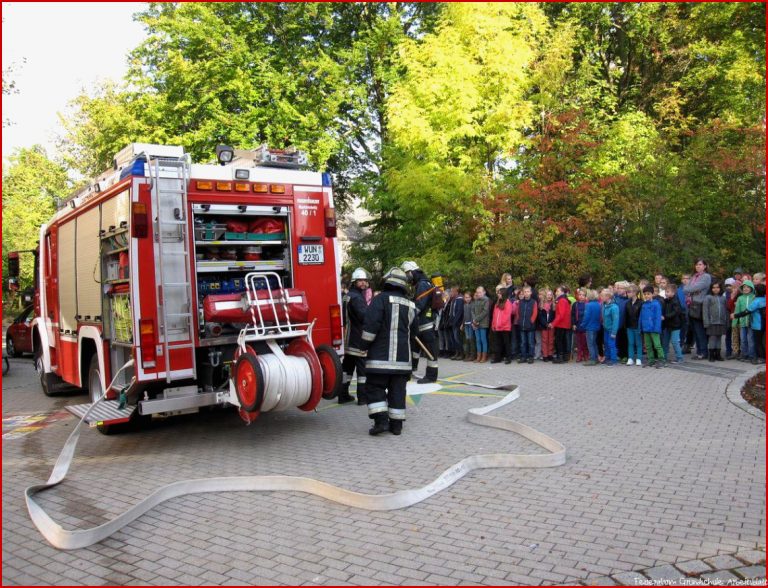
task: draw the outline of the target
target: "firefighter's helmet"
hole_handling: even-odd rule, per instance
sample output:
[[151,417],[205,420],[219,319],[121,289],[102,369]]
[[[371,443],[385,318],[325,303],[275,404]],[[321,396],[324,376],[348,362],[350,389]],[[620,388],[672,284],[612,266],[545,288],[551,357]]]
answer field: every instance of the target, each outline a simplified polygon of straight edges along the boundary
[[370,280],[370,275],[363,267],[357,267],[353,272],[351,278],[353,281],[360,280]]
[[431,281],[434,286],[438,288],[443,288],[444,286],[443,278],[441,274],[433,274],[431,277]]
[[419,269],[419,266],[413,261],[406,261],[402,263],[401,268],[403,272],[407,272],[417,270]]
[[399,287],[404,289],[407,288],[407,278],[404,271],[396,267],[392,267],[384,276],[384,283],[387,284]]

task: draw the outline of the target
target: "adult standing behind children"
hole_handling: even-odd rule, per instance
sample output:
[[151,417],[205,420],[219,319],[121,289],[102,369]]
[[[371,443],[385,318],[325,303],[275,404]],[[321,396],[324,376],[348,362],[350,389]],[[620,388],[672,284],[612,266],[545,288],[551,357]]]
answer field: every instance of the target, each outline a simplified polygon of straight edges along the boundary
[[694,268],[695,272],[691,277],[688,284],[684,286],[688,311],[688,316],[693,328],[693,331],[696,343],[696,355],[694,359],[703,360],[707,354],[707,341],[705,329],[703,322],[703,306],[704,300],[709,291],[712,280],[711,276],[708,272],[708,265],[704,259],[700,258],[696,260]]

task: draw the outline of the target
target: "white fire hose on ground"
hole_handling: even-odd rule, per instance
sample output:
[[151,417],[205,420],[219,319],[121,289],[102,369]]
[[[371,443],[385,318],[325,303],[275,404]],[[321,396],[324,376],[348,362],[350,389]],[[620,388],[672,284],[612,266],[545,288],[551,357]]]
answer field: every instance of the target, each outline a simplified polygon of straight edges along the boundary
[[[383,511],[404,508],[420,502],[443,490],[474,470],[489,468],[520,467],[535,468],[559,466],[565,462],[566,450],[562,444],[548,436],[526,425],[506,418],[489,416],[489,413],[519,398],[518,386],[491,386],[462,382],[470,385],[495,389],[509,390],[508,394],[497,402],[486,407],[469,409],[468,420],[476,424],[514,432],[550,451],[550,453],[522,455],[502,453],[470,456],[454,464],[426,486],[380,495],[363,494],[310,478],[278,475],[223,477],[179,481],[161,487],[120,515],[101,525],[85,530],[66,530],[56,523],[34,499],[34,495],[55,486],[63,481],[71,464],[82,424],[92,409],[104,398],[105,393],[97,400],[72,431],[58,458],[48,481],[44,484],[30,486],[25,491],[26,504],[32,521],[45,538],[55,547],[61,549],[75,549],[89,546],[105,539],[159,504],[172,498],[190,494],[209,492],[258,491],[297,491],[316,495],[341,504],[367,510]],[[132,360],[120,370],[130,367]]]

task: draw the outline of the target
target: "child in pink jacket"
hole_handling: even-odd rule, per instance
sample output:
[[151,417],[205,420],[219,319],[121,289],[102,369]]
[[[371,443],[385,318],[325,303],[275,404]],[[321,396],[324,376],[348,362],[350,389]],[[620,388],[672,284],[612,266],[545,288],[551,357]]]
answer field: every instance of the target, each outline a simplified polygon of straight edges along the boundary
[[496,347],[493,360],[490,363],[499,363],[503,359],[505,364],[511,363],[511,333],[512,327],[514,306],[512,302],[508,300],[508,288],[500,288],[497,292],[497,300],[493,310],[493,314],[491,327],[495,334]]

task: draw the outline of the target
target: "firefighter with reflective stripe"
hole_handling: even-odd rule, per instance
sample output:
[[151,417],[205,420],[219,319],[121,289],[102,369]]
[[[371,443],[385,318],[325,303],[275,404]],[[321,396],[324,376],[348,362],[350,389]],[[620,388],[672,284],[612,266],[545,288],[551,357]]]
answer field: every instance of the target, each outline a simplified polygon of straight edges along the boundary
[[343,372],[343,388],[338,398],[338,403],[342,404],[353,401],[353,397],[349,393],[353,372],[357,372],[357,405],[366,404],[365,397],[366,374],[365,369],[365,352],[361,349],[363,325],[367,308],[365,297],[365,290],[369,287],[370,274],[363,268],[356,268],[351,276],[352,284],[343,299],[343,309],[345,325],[344,345],[345,353],[342,364]]
[[[431,383],[437,381],[438,371],[438,341],[435,329],[435,318],[432,306],[432,295],[436,288],[414,261],[406,261],[400,266],[410,283],[414,284],[414,301],[416,305],[418,320],[418,331],[417,335],[422,344],[428,349],[432,358],[425,354],[427,358],[427,366],[425,376],[416,382],[421,383]],[[420,356],[424,352],[415,340],[412,343],[412,371],[417,371]]]
[[388,430],[396,435],[400,435],[405,418],[406,396],[406,385],[411,373],[411,338],[415,335],[416,323],[416,308],[414,303],[407,298],[407,279],[404,272],[395,267],[385,273],[382,291],[372,301],[366,313],[362,337],[362,348],[366,353],[366,393],[369,417],[375,421],[369,432],[373,436]]

